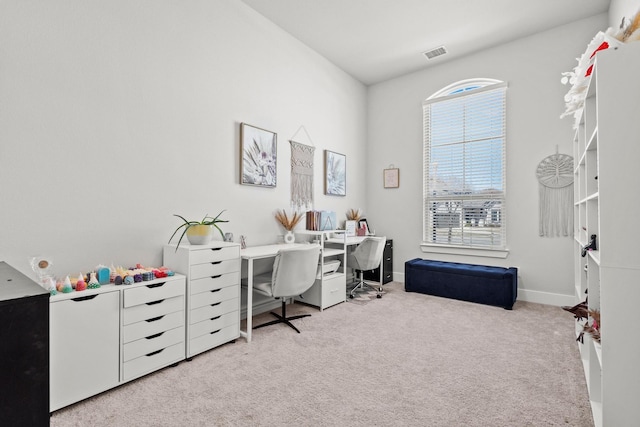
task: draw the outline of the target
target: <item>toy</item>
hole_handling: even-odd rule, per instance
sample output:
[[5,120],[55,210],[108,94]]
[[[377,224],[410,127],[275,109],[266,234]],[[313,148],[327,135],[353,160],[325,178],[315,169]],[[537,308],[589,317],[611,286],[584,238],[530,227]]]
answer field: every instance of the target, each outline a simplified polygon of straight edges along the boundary
[[87,288],[92,289],[96,289],[101,287],[101,286],[96,276],[96,274],[95,272],[91,272],[87,287]]
[[82,291],[87,289],[87,285],[83,278],[82,274],[80,274],[76,282],[76,291]]
[[73,291],[69,277],[67,275],[62,285],[61,290],[64,293],[69,293]]
[[102,265],[99,266],[98,266],[96,271],[97,279],[100,285],[108,284],[110,280],[110,269]]

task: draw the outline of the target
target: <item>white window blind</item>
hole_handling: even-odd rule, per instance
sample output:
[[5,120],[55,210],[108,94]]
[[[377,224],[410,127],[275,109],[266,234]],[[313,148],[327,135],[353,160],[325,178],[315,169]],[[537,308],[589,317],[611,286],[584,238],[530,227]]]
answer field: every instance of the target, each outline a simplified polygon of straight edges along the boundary
[[436,98],[425,101],[423,105],[424,146],[423,183],[423,240],[426,244],[501,250],[506,249],[505,204],[505,112],[506,83],[495,83],[480,88],[477,82],[473,85],[459,86],[445,95],[439,93]]

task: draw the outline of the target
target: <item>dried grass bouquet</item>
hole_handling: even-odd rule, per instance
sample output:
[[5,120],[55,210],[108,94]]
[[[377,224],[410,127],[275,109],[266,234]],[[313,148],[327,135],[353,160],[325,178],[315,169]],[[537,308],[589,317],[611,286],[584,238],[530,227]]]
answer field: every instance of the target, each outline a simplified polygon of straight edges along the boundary
[[346,213],[347,220],[353,220],[357,221],[361,219],[362,217],[362,213],[360,209],[349,209]]
[[303,217],[303,213],[294,212],[292,218],[289,217],[284,209],[277,211],[275,215],[276,220],[287,230],[290,231],[294,229],[297,224],[301,221]]

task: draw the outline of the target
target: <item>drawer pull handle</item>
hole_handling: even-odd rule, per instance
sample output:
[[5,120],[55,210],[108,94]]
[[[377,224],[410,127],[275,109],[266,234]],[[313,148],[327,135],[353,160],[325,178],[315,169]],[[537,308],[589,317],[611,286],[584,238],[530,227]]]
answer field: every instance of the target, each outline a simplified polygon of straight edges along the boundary
[[146,319],[145,321],[150,323],[153,322],[160,320],[165,316],[163,314],[162,316],[154,317],[156,318]]
[[212,265],[222,264],[220,263],[223,261],[218,261],[214,262],[211,262]]
[[159,333],[145,337],[145,339],[149,340],[157,338],[163,335],[164,333],[165,332],[161,332]]
[[220,329],[217,330],[210,333],[211,335],[212,333],[212,335],[217,333],[220,332]]
[[146,303],[146,305],[153,305],[161,303],[165,300],[164,299],[160,299],[162,300],[159,300],[151,302]]
[[218,302],[210,305],[213,307],[214,307],[221,304],[221,302]]
[[166,282],[162,282],[160,283],[153,284],[147,285],[145,286],[148,288],[153,288],[160,287],[166,284]]
[[160,353],[165,349],[161,349],[156,351],[155,351],[151,353],[145,355],[146,357],[150,357]]
[[218,251],[222,249],[223,248],[210,248],[212,252],[213,251]]
[[222,316],[218,316],[213,318],[209,319],[212,321],[214,321],[220,318]]
[[219,289],[210,290],[211,293],[213,293],[221,291],[221,288],[217,288]]
[[97,293],[96,295],[92,295],[75,298],[72,298],[71,300],[76,302],[80,302],[84,301],[91,300],[98,296]]
[[222,276],[221,274],[219,275],[211,276],[212,279],[216,279],[221,277]]

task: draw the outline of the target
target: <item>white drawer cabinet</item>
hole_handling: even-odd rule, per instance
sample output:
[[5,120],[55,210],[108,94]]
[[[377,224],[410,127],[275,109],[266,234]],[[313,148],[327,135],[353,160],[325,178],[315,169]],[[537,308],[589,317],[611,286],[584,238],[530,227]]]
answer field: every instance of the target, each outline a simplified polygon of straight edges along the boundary
[[238,244],[225,242],[213,242],[207,245],[189,245],[183,244],[176,250],[176,245],[167,245],[164,249],[164,265],[187,276],[186,327],[186,357],[190,358],[197,354],[238,338],[240,334],[240,248]]
[[88,290],[70,294],[61,294],[51,297],[50,306],[50,411],[53,411],[119,385],[119,318],[120,292],[113,287],[109,289]]
[[167,280],[161,279],[134,287],[123,289],[122,324],[122,359],[121,381],[128,381],[184,359],[185,355],[185,277],[178,280]]
[[50,298],[50,411],[54,411],[107,390],[128,381],[185,359],[185,330],[186,278],[180,274],[175,276],[127,285],[104,285],[100,288],[65,294],[60,293]]

